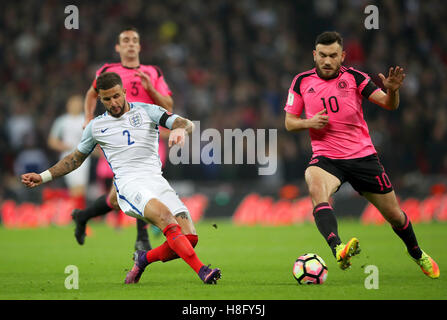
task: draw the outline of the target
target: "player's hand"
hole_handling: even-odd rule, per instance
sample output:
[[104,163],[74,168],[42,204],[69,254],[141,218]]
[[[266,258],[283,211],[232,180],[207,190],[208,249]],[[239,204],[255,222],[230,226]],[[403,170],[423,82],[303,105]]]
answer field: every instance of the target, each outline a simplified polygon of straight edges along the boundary
[[21,181],[25,186],[29,188],[33,188],[42,184],[42,179],[40,175],[36,173],[26,173],[21,176]]
[[396,68],[390,67],[388,77],[386,77],[381,73],[379,73],[379,76],[382,81],[385,88],[389,90],[394,91],[398,90],[401,86],[405,77],[404,69],[399,67],[399,66],[394,67]]
[[138,71],[134,74],[139,77],[140,77],[143,88],[147,91],[153,90],[154,88],[150,78],[149,75],[139,70],[136,70]]
[[183,147],[185,142],[185,136],[186,130],[183,128],[177,128],[172,130],[171,131],[169,136],[168,145],[170,147],[174,145],[179,143],[180,147]]
[[325,127],[328,124],[329,120],[329,116],[327,115],[322,115],[327,112],[326,109],[322,109],[322,110],[313,116],[309,121],[310,128],[317,129],[321,129]]

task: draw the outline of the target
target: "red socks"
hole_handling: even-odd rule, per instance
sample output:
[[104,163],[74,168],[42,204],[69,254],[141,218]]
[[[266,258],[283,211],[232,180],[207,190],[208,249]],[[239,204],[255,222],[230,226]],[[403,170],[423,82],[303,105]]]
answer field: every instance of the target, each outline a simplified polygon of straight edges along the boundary
[[[147,252],[146,256],[148,264],[149,263],[150,263],[158,261],[166,262],[175,259],[179,258],[179,257],[169,246],[168,242],[166,240],[163,244]],[[195,247],[198,241],[198,237],[197,235],[187,234],[189,235],[185,235],[191,244],[193,248]]]
[[197,274],[203,263],[198,258],[193,248],[195,247],[198,241],[198,236],[190,234],[186,235],[182,234],[180,226],[177,224],[169,224],[163,231],[167,239],[162,245],[147,252],[146,257],[148,264],[157,261],[161,261],[165,262],[180,257],[194,269]]

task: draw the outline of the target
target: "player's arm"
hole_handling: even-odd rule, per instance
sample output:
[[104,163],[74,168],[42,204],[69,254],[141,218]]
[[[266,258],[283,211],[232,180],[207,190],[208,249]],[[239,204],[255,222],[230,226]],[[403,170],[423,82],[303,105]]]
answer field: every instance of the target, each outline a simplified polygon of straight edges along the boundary
[[285,123],[285,127],[287,131],[299,131],[312,128],[315,129],[320,129],[326,126],[329,120],[329,116],[323,114],[327,111],[323,109],[309,119],[303,119],[296,115],[288,112],[286,112]]
[[182,147],[184,145],[186,133],[191,134],[195,127],[193,122],[185,118],[178,116],[174,121],[172,125],[172,128],[169,137],[168,143],[169,147],[173,146],[174,144],[178,144]]
[[98,95],[96,89],[92,86],[91,85],[85,96],[84,103],[84,112],[85,120],[83,126],[84,129],[90,121],[94,118],[94,114],[96,107]]
[[299,83],[296,81],[300,78],[296,76],[293,81],[289,89],[287,101],[284,110],[286,111],[285,122],[285,127],[287,131],[291,131],[293,132],[311,128],[316,129],[320,129],[326,126],[329,120],[328,115],[323,113],[327,113],[325,109],[323,109],[317,113],[310,119],[304,119],[300,117],[304,109],[304,101],[300,93]]
[[21,176],[21,181],[26,187],[33,188],[40,185],[44,183],[65,175],[73,171],[79,167],[85,160],[89,155],[82,153],[76,149],[76,150],[62,159],[52,167],[45,171],[40,174],[34,173],[26,173]]
[[163,127],[171,130],[169,135],[168,144],[170,148],[173,144],[178,144],[183,147],[186,138],[186,134],[191,134],[195,127],[193,122],[176,114],[172,114],[162,107],[154,105],[144,104],[140,106],[144,108],[151,119],[158,124]]
[[376,90],[370,95],[368,99],[372,102],[388,110],[396,110],[399,105],[399,89],[401,86],[405,77],[404,69],[398,66],[395,68],[390,67],[388,77],[385,77],[382,73],[378,74],[382,81],[384,86],[387,90],[386,94],[381,90]]
[[150,79],[149,75],[139,70],[138,69],[136,75],[140,77],[141,79],[141,83],[143,87],[148,93],[153,100],[155,104],[161,106],[167,110],[167,111],[172,112],[173,108],[173,100],[171,96],[169,95],[164,95],[157,91],[153,85]]

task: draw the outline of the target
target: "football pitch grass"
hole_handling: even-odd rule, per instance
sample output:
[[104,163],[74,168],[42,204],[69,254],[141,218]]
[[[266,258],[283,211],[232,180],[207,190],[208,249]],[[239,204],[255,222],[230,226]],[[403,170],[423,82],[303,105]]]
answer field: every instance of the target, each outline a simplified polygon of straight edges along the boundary
[[[87,238],[84,246],[79,246],[73,237],[74,226],[33,229],[6,229],[0,226],[0,299],[41,300],[127,299],[168,300],[331,300],[337,299],[384,300],[396,299],[433,300],[447,298],[447,223],[418,224],[414,226],[421,247],[437,261],[441,271],[441,278],[434,280],[426,277],[405,252],[403,244],[388,225],[378,226],[364,226],[352,220],[339,220],[339,230],[342,240],[346,241],[353,235],[360,240],[361,254],[353,258],[351,269],[344,271],[339,269],[327,245],[313,224],[275,227],[259,226],[235,226],[227,220],[206,220],[196,224],[199,240],[196,251],[202,262],[222,269],[222,278],[217,285],[204,285],[186,263],[179,259],[165,263],[157,262],[148,267],[138,284],[128,285],[123,284],[126,273],[133,265],[131,259],[136,232],[134,226],[117,230],[100,223],[91,223],[92,234]],[[292,265],[299,255],[310,252],[319,254],[325,261],[328,267],[328,278],[324,285],[298,285],[292,276]],[[68,265],[75,265],[79,272],[79,288],[70,290],[65,287],[66,278],[73,274],[64,272]],[[364,273],[368,265],[376,265],[378,272],[378,289],[365,289],[365,283],[370,273]],[[163,235],[157,236],[150,230],[152,246],[157,246],[165,240]]]

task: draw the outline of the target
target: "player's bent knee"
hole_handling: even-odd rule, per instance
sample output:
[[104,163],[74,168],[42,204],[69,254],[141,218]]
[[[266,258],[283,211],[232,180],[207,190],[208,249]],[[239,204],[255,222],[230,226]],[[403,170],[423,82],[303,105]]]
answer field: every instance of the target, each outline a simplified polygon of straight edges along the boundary
[[195,235],[197,234],[191,218],[188,212],[181,212],[177,214],[176,213],[175,218],[177,222],[181,227],[182,229],[182,233],[186,235],[190,234]]
[[170,224],[177,224],[177,222],[167,207],[163,203],[158,200],[154,198],[154,199],[149,200],[145,207],[144,214],[145,217],[162,230]]

